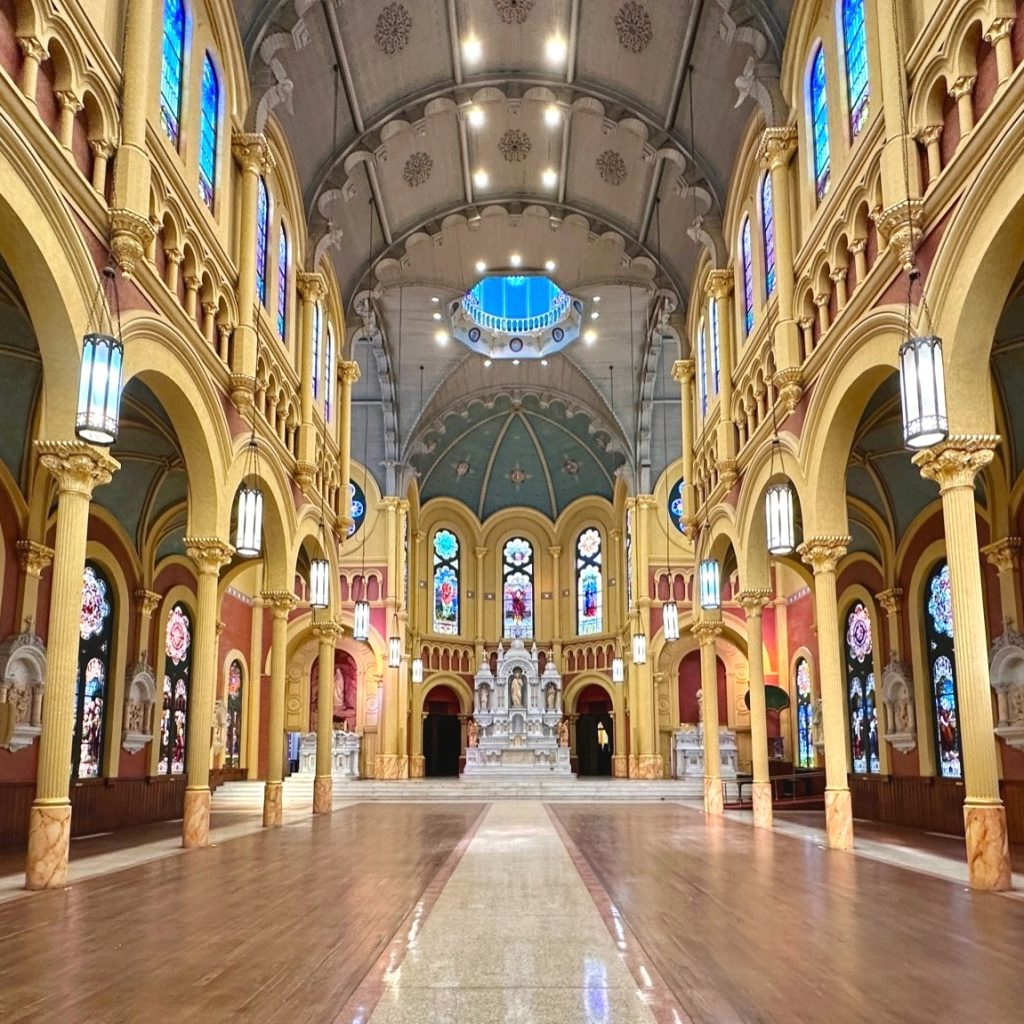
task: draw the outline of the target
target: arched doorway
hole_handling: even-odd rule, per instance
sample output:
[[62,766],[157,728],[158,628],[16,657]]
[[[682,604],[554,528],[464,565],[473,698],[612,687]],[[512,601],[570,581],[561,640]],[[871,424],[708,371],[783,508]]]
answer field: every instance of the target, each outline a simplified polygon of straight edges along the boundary
[[614,750],[614,720],[612,714],[613,707],[611,697],[604,688],[596,684],[590,684],[580,693],[576,703],[576,737],[577,775],[584,776],[611,777],[612,773],[612,757]]
[[424,701],[423,736],[423,748],[426,777],[448,777],[457,776],[459,772],[459,760],[462,753],[461,724],[459,718],[461,707],[457,695],[447,685],[439,685],[430,690]]

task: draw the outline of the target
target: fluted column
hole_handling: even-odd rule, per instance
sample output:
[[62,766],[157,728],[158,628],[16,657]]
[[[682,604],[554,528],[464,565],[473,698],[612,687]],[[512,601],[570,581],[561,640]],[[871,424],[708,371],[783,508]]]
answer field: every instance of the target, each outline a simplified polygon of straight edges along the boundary
[[30,813],[25,886],[30,889],[60,887],[66,883],[71,821],[69,790],[75,693],[78,667],[79,635],[89,507],[94,488],[108,483],[120,465],[105,453],[80,442],[36,441],[36,448],[41,464],[57,481],[58,493],[48,636],[47,685],[42,715],[35,797]]
[[716,269],[709,272],[707,284],[709,299],[716,304],[719,329],[719,420],[717,430],[717,468],[726,488],[731,488],[737,476],[735,427],[732,418],[733,388],[732,382],[733,360],[733,313],[729,299],[733,290],[733,272],[728,269]]
[[313,632],[318,641],[318,672],[316,738],[316,769],[314,783],[313,814],[326,814],[331,812],[333,793],[333,691],[335,652],[335,641],[341,631],[339,625],[332,621],[314,623]]
[[716,652],[716,644],[723,627],[719,620],[700,620],[691,625],[691,631],[697,639],[700,647],[702,726],[702,734],[704,758],[704,808],[706,814],[721,815],[724,811],[720,766],[719,723]]
[[1000,591],[1002,623],[1019,632],[1023,620],[1020,569],[1020,557],[1022,542],[1020,537],[1006,537],[981,549],[988,562],[997,569]]
[[38,598],[39,584],[43,571],[51,565],[55,551],[43,544],[29,540],[19,540],[15,544],[21,571],[19,577],[18,620],[24,632],[34,632],[38,616]]
[[555,666],[561,670],[562,664],[562,603],[563,599],[561,583],[560,557],[562,553],[562,546],[553,546],[548,549],[553,561],[553,602],[552,647]]
[[254,780],[259,776],[259,749],[261,702],[264,657],[263,648],[264,604],[263,599],[259,592],[262,568],[258,566],[255,570],[257,576],[253,601],[251,624],[248,690],[247,700],[248,710],[246,729],[243,733],[246,761],[247,779]]
[[[644,664],[636,666],[636,704],[635,708],[638,746],[638,777],[648,779],[662,778],[664,761],[659,751],[655,713],[654,685],[652,664],[649,655]],[[641,631],[646,635],[649,649],[651,636],[651,604],[649,576],[652,519],[658,504],[653,495],[638,495],[635,500],[635,537],[637,569],[635,580],[637,611]]]
[[694,418],[693,385],[695,370],[695,361],[691,358],[673,362],[673,377],[680,385],[683,476],[683,519],[688,531],[696,522],[696,493],[693,477],[694,449]]
[[[400,717],[402,713],[400,706],[398,674],[401,668],[384,667],[383,700],[379,712],[379,747],[376,760],[375,777],[380,780],[394,780],[402,778],[407,774],[407,758],[400,749]],[[385,602],[387,635],[391,636],[398,610],[397,589],[400,581],[395,553],[395,539],[398,526],[399,503],[397,498],[389,497],[383,499],[380,507],[385,517],[388,566],[388,594]]]
[[772,796],[769,769],[762,627],[762,615],[764,607],[771,601],[771,591],[767,589],[744,590],[737,597],[746,614],[749,678],[752,767],[753,817],[755,826],[768,828],[772,826],[773,818]]
[[315,327],[315,312],[317,303],[322,301],[327,293],[326,281],[321,274],[300,272],[297,276],[297,289],[301,299],[301,328],[299,336],[300,366],[300,409],[301,421],[299,431],[298,462],[310,476],[315,472],[316,452],[316,432],[314,426],[314,406],[313,385],[314,373],[319,371],[313,365],[313,338]]
[[[474,640],[475,652],[475,668],[479,667],[484,658],[485,628],[485,601],[484,560],[489,548],[482,546],[474,547],[474,554],[476,562],[476,573],[474,583],[475,603],[475,636]],[[428,609],[428,617],[432,614]]]
[[209,785],[213,706],[215,697],[217,669],[218,581],[220,569],[230,561],[235,549],[217,538],[187,537],[185,541],[186,552],[195,564],[197,571],[197,601],[192,654],[191,690],[188,708],[186,762],[187,784],[184,802],[182,845],[186,848],[202,847],[208,844],[211,795]]
[[953,610],[956,686],[964,771],[966,840],[970,885],[978,889],[1005,890],[1012,886],[1005,811],[1000,795],[997,754],[994,735],[983,584],[979,562],[974,480],[978,471],[991,462],[999,437],[961,434],[912,457],[924,478],[935,481],[940,487]]
[[263,826],[272,828],[281,827],[283,809],[282,796],[284,765],[284,733],[286,686],[288,616],[299,600],[289,591],[272,591],[262,594],[265,603],[272,610],[271,675],[268,729],[268,762],[263,811]]
[[826,768],[826,790],[825,797],[827,842],[831,849],[848,850],[853,846],[852,805],[848,782],[848,761],[846,723],[846,691],[840,647],[840,630],[837,611],[836,564],[847,553],[850,537],[821,537],[808,539],[798,550],[804,562],[812,567],[814,574],[815,613],[818,639],[820,683]]
[[352,440],[352,387],[360,378],[359,365],[354,361],[339,361],[338,366],[339,383],[338,406],[339,432],[339,458],[340,494],[339,527],[343,539],[347,536],[347,531],[353,522],[351,510],[350,491]]

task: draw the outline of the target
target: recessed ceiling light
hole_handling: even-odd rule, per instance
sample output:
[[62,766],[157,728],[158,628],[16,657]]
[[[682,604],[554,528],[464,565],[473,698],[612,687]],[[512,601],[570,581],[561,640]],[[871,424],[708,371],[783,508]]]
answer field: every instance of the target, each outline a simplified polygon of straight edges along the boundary
[[544,367],[548,366],[548,360],[546,359],[542,359],[540,360],[540,364],[543,368]]
[[463,58],[470,63],[476,63],[482,58],[482,45],[480,41],[477,37],[470,35],[463,40],[462,47]]
[[474,127],[480,127],[485,123],[486,117],[482,108],[478,106],[471,106],[467,112],[467,120],[470,125]]
[[542,181],[545,187],[552,187],[556,184],[558,179],[557,172],[552,168],[546,168],[542,174]]
[[430,301],[432,302],[430,303],[436,304],[440,302],[439,297],[436,296],[432,296]]
[[437,321],[441,320],[442,317],[440,312],[434,312],[433,314],[433,318],[436,322]]
[[487,266],[485,262],[481,260],[478,260],[475,265],[476,272],[482,274],[487,270]]
[[545,263],[545,269],[549,272],[553,272],[556,268],[556,263],[552,260],[547,260]]
[[449,339],[448,333],[444,330],[440,330],[435,333],[434,337],[438,344],[442,345],[446,345]]
[[551,127],[555,127],[561,122],[561,111],[557,105],[551,104],[545,108],[544,119],[546,124]]
[[512,254],[510,257],[510,265],[513,267],[519,267],[522,262],[521,256],[518,254]]
[[565,41],[561,36],[553,35],[546,40],[545,49],[546,57],[549,63],[553,65],[559,65],[565,62],[567,51],[567,46]]
[[600,314],[598,311],[595,310],[591,312],[590,316],[592,320],[595,320],[599,318]]
[[584,334],[584,339],[587,344],[592,344],[596,341],[598,336],[596,331],[592,330],[587,330]]
[[513,365],[517,366],[520,365],[520,359],[516,358],[517,359],[513,359]]
[[601,300],[601,296],[595,296],[594,295],[593,300],[595,303],[599,303]]
[[479,188],[486,188],[489,184],[489,175],[487,171],[481,168],[475,171],[473,177],[474,184]]
[[492,363],[492,360],[488,358],[489,359],[485,359],[483,363],[484,367],[491,367]]

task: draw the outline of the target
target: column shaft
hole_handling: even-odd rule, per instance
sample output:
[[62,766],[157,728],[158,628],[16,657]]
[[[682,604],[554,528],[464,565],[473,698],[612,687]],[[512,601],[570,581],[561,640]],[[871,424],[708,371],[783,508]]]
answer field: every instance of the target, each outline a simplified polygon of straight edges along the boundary
[[282,824],[282,795],[284,768],[284,724],[285,718],[287,635],[289,613],[296,603],[295,597],[287,592],[270,592],[262,595],[272,610],[271,677],[268,728],[268,762],[263,814],[263,827],[277,828]]
[[314,785],[313,814],[329,814],[332,807],[333,767],[333,691],[335,639],[338,631],[333,621],[314,625],[314,634],[319,640],[316,733],[316,767]]
[[752,755],[752,784],[754,825],[760,827],[771,827],[773,819],[772,795],[769,770],[762,627],[763,621],[763,609],[770,599],[771,593],[767,589],[741,592],[738,599],[746,611]]
[[694,418],[693,383],[695,372],[694,359],[677,360],[673,365],[673,377],[680,384],[683,475],[683,517],[688,529],[691,523],[696,523],[696,493],[693,477],[694,451]]
[[719,716],[717,673],[716,642],[722,631],[721,622],[712,620],[703,620],[694,624],[692,628],[700,646],[702,729],[704,760],[704,808],[706,814],[719,815],[723,813],[723,798],[720,767]]
[[338,363],[339,382],[338,409],[339,431],[339,451],[340,505],[338,513],[341,526],[346,530],[352,522],[350,489],[352,440],[352,385],[359,380],[360,374],[358,363],[351,361],[342,361]]

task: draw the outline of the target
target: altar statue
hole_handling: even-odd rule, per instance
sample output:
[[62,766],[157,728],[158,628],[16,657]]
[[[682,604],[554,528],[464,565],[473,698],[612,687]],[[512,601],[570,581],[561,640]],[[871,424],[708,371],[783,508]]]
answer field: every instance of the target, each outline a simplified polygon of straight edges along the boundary
[[487,685],[480,687],[480,707],[481,711],[486,712],[490,711],[490,689]]
[[480,728],[474,719],[470,719],[467,729],[468,735],[468,747],[476,747],[478,744]]
[[570,742],[569,733],[569,727],[568,720],[563,717],[558,726],[558,745],[561,747],[568,747]]
[[555,710],[556,700],[556,688],[554,684],[550,684],[546,687],[545,694],[545,704],[546,710],[551,711]]
[[511,703],[511,707],[520,707],[524,706],[523,698],[524,684],[524,679],[521,671],[517,668],[513,673],[510,683]]

